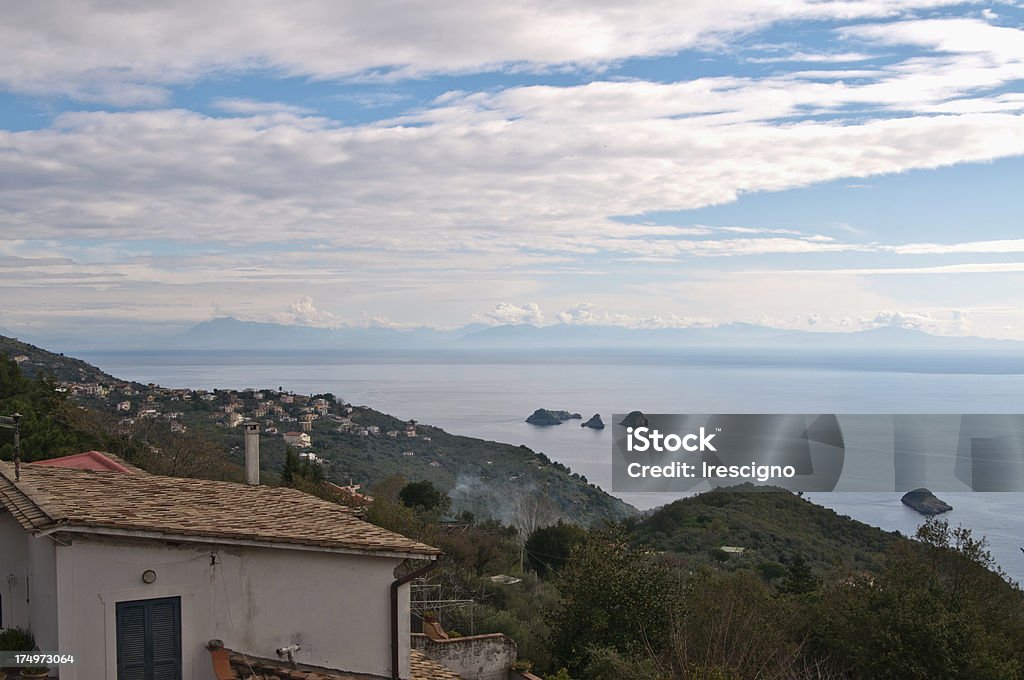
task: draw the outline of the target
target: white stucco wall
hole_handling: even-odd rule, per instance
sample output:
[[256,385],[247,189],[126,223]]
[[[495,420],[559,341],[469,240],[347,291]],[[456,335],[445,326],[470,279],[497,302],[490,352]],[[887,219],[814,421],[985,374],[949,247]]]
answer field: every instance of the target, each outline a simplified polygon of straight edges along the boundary
[[0,590],[2,622],[5,627],[28,627],[28,612],[26,604],[26,575],[28,571],[28,557],[27,536],[12,515],[0,509]]
[[57,621],[55,544],[51,538],[34,538],[25,533],[12,515],[4,511],[0,515],[0,591],[2,595],[3,621],[5,627],[18,626],[28,628],[32,631],[41,650],[50,651],[57,649],[58,640]]
[[[264,548],[159,544],[153,541],[103,540],[76,537],[70,546],[57,546],[51,591],[59,600],[59,642],[54,649],[77,656],[75,665],[61,668],[61,680],[116,680],[116,602],[165,597],[181,597],[183,680],[214,680],[206,644],[209,639],[221,638],[229,649],[273,659],[277,648],[296,643],[302,646],[295,659],[302,663],[390,677],[390,586],[400,559]],[[399,617],[402,677],[408,677],[409,625],[407,615]],[[149,568],[158,573],[155,584],[143,584],[141,574]],[[403,587],[401,611],[408,611],[408,586]]]
[[35,638],[37,647],[43,652],[59,651],[58,627],[57,574],[55,543],[50,537],[28,537],[27,541],[29,569],[31,577],[28,581],[29,597],[28,609],[29,625]]

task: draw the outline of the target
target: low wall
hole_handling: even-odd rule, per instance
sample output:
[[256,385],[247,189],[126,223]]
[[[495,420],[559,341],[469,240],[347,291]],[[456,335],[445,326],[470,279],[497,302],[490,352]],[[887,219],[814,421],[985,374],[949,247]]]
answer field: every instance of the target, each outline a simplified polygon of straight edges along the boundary
[[434,641],[421,634],[412,634],[412,648],[420,651],[428,657],[442,664],[458,674],[465,680],[510,680],[510,669],[517,659],[517,647],[515,641],[500,633],[469,636]]

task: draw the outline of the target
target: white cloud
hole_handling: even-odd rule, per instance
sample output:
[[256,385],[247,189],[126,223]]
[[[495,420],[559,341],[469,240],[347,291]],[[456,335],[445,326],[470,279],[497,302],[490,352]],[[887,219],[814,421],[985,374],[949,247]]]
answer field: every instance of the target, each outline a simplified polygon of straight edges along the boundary
[[213,107],[228,113],[245,115],[266,114],[278,114],[307,115],[313,113],[311,109],[282,102],[257,100],[245,98],[227,97],[217,97],[212,100]]
[[879,250],[908,255],[960,254],[989,253],[1019,253],[1024,252],[1024,239],[1006,239],[1002,240],[978,241],[945,244],[935,243],[920,243],[884,246],[878,246]]
[[[637,98],[654,85],[646,83],[603,83],[616,90],[620,120],[575,119],[573,110],[591,100],[591,85],[554,92],[507,92],[497,98],[528,97],[535,105],[466,110],[461,102],[423,115],[437,120],[415,127],[394,123],[337,128],[320,119],[266,116],[212,118],[184,111],[68,114],[51,129],[0,134],[0,174],[14,179],[0,193],[0,226],[7,238],[160,239],[266,242],[306,239],[353,247],[422,253],[507,250],[527,247],[548,252],[592,252],[601,249],[653,256],[849,250],[850,244],[785,236],[720,243],[650,238],[679,228],[621,224],[609,218],[658,210],[682,210],[731,201],[742,192],[783,190],[843,177],[860,177],[1024,154],[1024,117],[1002,114],[913,117],[851,124],[811,122],[785,126],[751,122],[724,126],[694,118],[668,119],[645,110]],[[572,107],[565,98],[579,97]]]
[[856,276],[909,275],[999,274],[1024,273],[1024,262],[995,262],[993,263],[962,263],[946,265],[930,265],[914,267],[846,267],[812,269],[764,270],[746,270],[741,274],[748,275],[775,274],[797,276],[810,274],[814,275],[838,277]]
[[841,63],[865,61],[875,58],[876,55],[863,52],[832,52],[810,53],[797,50],[779,56],[763,57],[753,57],[746,59],[750,63],[758,64],[793,63],[803,62],[810,63]]
[[641,317],[623,313],[613,312],[603,309],[592,303],[580,303],[555,315],[559,323],[571,325],[598,326],[615,326],[639,329],[676,328],[714,325],[712,321],[703,317],[689,317],[672,314]]
[[266,320],[281,324],[318,327],[323,328],[337,328],[343,325],[342,319],[332,313],[317,308],[312,298],[307,296],[291,304],[287,311],[271,314]]
[[6,8],[0,32],[5,58],[0,64],[0,85],[23,92],[64,94],[84,98],[117,98],[123,103],[151,104],[166,96],[160,85],[192,81],[211,73],[273,72],[285,75],[333,78],[382,73],[398,76],[474,72],[491,69],[536,69],[568,65],[595,68],[614,60],[670,54],[685,48],[715,43],[728,34],[754,30],[778,21],[806,19],[851,19],[901,16],[915,9],[954,4],[943,0],[855,0],[848,2],[717,0],[614,2],[499,0],[447,4],[418,0],[388,0],[372,3],[265,0],[189,1],[128,6],[115,0],[97,0],[88,4],[66,0],[50,3],[15,3]]
[[954,310],[937,315],[927,312],[889,311],[880,311],[872,318],[861,318],[861,324],[870,328],[891,327],[918,330],[934,334],[945,335],[961,335],[969,333],[972,326],[968,312],[961,310]]
[[543,325],[545,318],[543,312],[536,303],[528,303],[521,306],[506,302],[497,304],[492,311],[482,315],[476,315],[475,320],[498,324],[520,324],[525,323],[535,325]]

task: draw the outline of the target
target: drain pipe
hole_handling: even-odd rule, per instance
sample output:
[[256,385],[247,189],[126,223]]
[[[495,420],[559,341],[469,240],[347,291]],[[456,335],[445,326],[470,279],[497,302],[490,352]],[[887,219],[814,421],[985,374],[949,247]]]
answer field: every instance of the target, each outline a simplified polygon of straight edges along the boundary
[[391,618],[391,632],[392,680],[400,680],[399,663],[400,642],[399,635],[399,588],[409,582],[424,575],[436,567],[438,563],[436,559],[432,559],[424,566],[396,579],[391,585],[390,590]]

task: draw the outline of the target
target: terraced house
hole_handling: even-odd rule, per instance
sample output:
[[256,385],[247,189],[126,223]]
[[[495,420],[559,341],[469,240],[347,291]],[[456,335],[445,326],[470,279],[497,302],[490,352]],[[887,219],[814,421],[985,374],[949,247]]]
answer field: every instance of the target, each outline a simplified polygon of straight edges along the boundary
[[451,679],[459,676],[410,649],[409,578],[438,558],[439,550],[364,522],[344,508],[292,489],[151,475],[110,455],[92,453],[21,466],[18,476],[12,464],[0,463],[0,625],[30,627],[41,650],[74,654],[76,663],[52,669],[63,680],[220,680],[224,678]]

